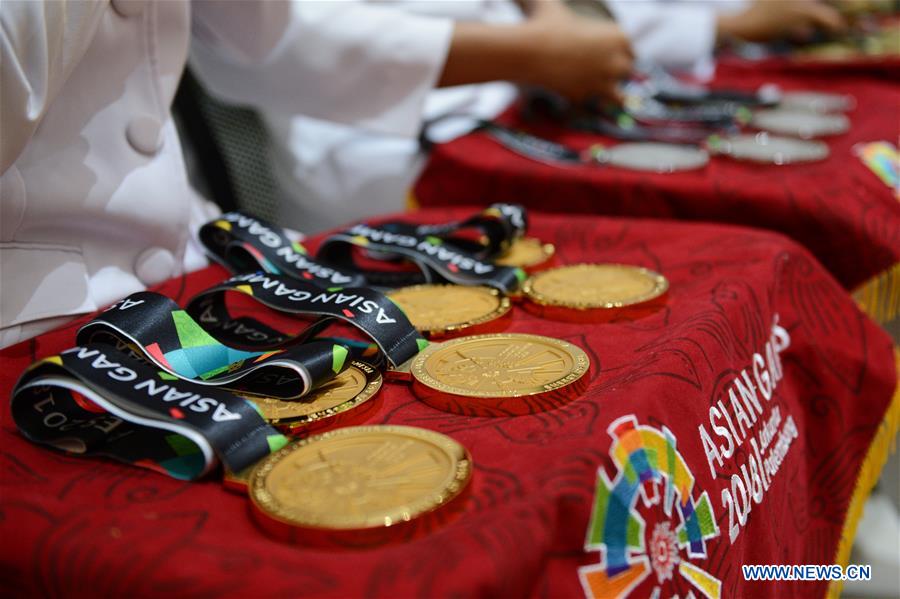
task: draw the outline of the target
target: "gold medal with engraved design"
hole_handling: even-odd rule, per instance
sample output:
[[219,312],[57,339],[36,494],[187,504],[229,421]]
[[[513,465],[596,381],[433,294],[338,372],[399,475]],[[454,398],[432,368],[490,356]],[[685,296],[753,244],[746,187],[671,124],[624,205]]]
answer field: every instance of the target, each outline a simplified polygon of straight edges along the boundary
[[264,419],[274,426],[291,431],[301,428],[305,428],[339,419],[343,422],[347,418],[338,418],[366,403],[376,395],[382,384],[382,377],[379,371],[370,365],[363,362],[354,360],[348,369],[306,396],[296,400],[287,401],[273,398],[248,395],[245,397],[256,405]]
[[248,490],[259,524],[268,531],[282,538],[302,542],[330,541],[344,546],[353,545],[367,546],[395,538],[394,531],[406,536],[440,520],[424,518],[441,512],[464,492],[473,474],[471,457],[463,446],[447,436],[419,428],[403,426],[361,426],[338,429],[308,438],[277,451],[255,467],[250,477]]
[[527,300],[523,305],[527,310],[545,317],[581,322],[600,321],[638,317],[655,311],[664,303],[669,286],[667,279],[658,273],[642,267],[620,264],[579,264],[554,268],[534,275],[524,283],[523,292]]
[[544,243],[533,237],[524,237],[514,240],[509,250],[495,260],[496,264],[503,266],[519,267],[529,271],[536,270],[549,264],[554,259],[555,249],[554,244]]
[[467,286],[436,284],[424,284],[402,288],[389,292],[387,296],[402,309],[415,328],[427,336],[434,337],[457,333],[464,331],[469,334],[489,330],[499,330],[505,326],[506,322],[501,320],[510,310],[510,301],[494,289],[482,286]]
[[[376,396],[382,385],[383,379],[379,371],[367,363],[353,360],[349,368],[305,397],[292,401],[247,395],[243,396],[256,405],[264,419],[285,432],[297,435],[301,430],[307,434],[338,426],[344,426],[365,420],[372,411],[365,408],[377,402],[368,401]],[[223,482],[226,488],[239,492],[246,492],[254,465],[239,472],[224,471]]]
[[[407,364],[415,395],[425,403],[442,410],[465,415],[490,416],[505,416],[531,414],[556,408],[576,398],[587,386],[590,361],[583,349],[565,341],[537,335],[508,333],[469,336],[429,345]],[[393,371],[392,376],[403,374]]]

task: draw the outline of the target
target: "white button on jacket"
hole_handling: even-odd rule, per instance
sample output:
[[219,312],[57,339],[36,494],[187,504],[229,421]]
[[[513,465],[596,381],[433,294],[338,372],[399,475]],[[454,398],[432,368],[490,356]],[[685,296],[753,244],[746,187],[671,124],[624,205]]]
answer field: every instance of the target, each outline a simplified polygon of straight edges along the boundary
[[[129,294],[206,263],[191,237],[191,231],[216,212],[190,188],[170,108],[185,63],[191,34],[218,79],[233,93],[262,105],[275,104],[282,111],[371,127],[387,133],[405,132],[418,120],[422,101],[435,77],[433,61],[410,56],[388,84],[368,76],[365,44],[347,49],[339,22],[328,26],[299,22],[290,3],[279,1],[96,0],[0,1],[0,67],[0,335],[1,347],[57,326],[64,318],[94,310]],[[329,53],[320,47],[344,48]]]

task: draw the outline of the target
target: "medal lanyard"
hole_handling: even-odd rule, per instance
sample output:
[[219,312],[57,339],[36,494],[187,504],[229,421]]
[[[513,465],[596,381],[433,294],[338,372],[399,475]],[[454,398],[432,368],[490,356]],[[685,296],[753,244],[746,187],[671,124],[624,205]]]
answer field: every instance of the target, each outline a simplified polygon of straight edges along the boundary
[[643,81],[638,82],[652,98],[666,103],[687,104],[710,104],[733,103],[749,107],[762,106],[771,106],[779,103],[782,96],[780,88],[768,83],[755,92],[730,89],[711,89],[706,86],[685,82],[672,75],[664,68],[655,63],[638,61],[635,71],[644,77]]
[[11,412],[18,429],[31,441],[49,445],[76,455],[101,455],[166,473],[176,478],[190,480],[209,472],[219,460],[230,470],[238,472],[287,444],[287,439],[264,421],[252,403],[225,390],[178,379],[108,345],[91,344],[76,347],[33,364],[21,377],[14,388],[11,401]]
[[365,279],[361,274],[344,272],[321,263],[312,258],[301,244],[291,241],[281,228],[238,211],[226,213],[202,226],[199,231],[200,240],[211,257],[234,273],[246,273],[261,270],[269,273],[311,282],[326,287],[364,285]]
[[506,293],[514,292],[525,279],[525,273],[520,268],[499,266],[490,261],[482,259],[436,236],[407,233],[396,233],[385,227],[360,224],[325,239],[316,257],[346,271],[363,270],[355,264],[353,250],[358,248],[373,252],[402,257],[418,266],[421,273],[375,271],[369,270],[364,273],[371,284],[393,287],[423,283],[434,283],[447,282],[460,285],[485,285]]
[[[527,228],[527,213],[524,207],[516,204],[496,203],[490,205],[482,211],[463,220],[444,223],[418,225],[400,221],[380,224],[379,228],[393,233],[423,237],[436,237],[468,252],[480,260],[491,259],[509,250],[513,242],[523,237]],[[475,233],[478,238],[473,240],[467,233]]]
[[[249,317],[233,318],[225,305],[225,294],[236,292],[252,298],[266,307],[288,315],[322,317],[298,335],[293,342],[302,341],[319,332],[336,319],[355,326],[371,338],[394,367],[407,361],[428,344],[415,329],[401,309],[383,294],[371,288],[349,287],[335,287],[323,288],[311,283],[280,275],[258,272],[236,276],[197,295],[190,300],[186,310],[207,333],[221,340],[257,350],[270,349],[284,343],[285,335]],[[363,355],[354,353],[353,358],[362,358],[369,349],[368,343],[350,347],[363,350]]]
[[[494,123],[490,123],[482,127],[489,135],[511,151],[530,159],[552,165],[609,165],[636,170],[649,170],[659,172],[669,172],[703,167],[708,161],[708,155],[704,149],[697,146],[683,143],[649,143],[623,144],[606,147],[600,144],[596,144],[580,152],[565,145],[543,139],[522,131],[511,129]],[[658,152],[664,150],[667,155],[658,163],[648,163],[646,154],[651,151]],[[672,160],[679,157],[688,162],[681,167],[677,162],[669,165]]]
[[[478,256],[501,252],[525,229],[524,209],[513,205],[497,204],[464,223],[452,223],[439,227],[440,234],[454,233],[468,227],[480,230],[486,240],[474,254],[449,242],[445,243],[442,237],[407,229],[408,225],[390,223],[386,226],[361,224],[327,238],[314,259],[300,244],[290,241],[280,228],[239,212],[231,212],[203,226],[200,231],[200,238],[210,255],[233,272],[246,273],[260,270],[326,288],[349,287],[359,288],[366,284],[384,287],[395,287],[427,282],[450,282],[463,285],[487,285],[507,293],[516,290],[525,276],[521,269],[496,265]],[[353,247],[394,257],[399,256],[418,266],[419,272],[377,271],[358,267],[353,256]]]
[[349,351],[347,347],[333,342],[316,340],[268,351],[248,351],[224,345],[210,335],[185,311],[169,298],[152,292],[138,292],[117,303],[79,329],[76,338],[78,344],[108,344],[120,350],[131,350],[135,356],[152,363],[169,375],[203,386],[221,386],[240,392],[295,400],[333,378],[345,368]]
[[597,165],[603,162],[598,158],[603,152],[602,146],[593,146],[583,151],[579,151],[557,142],[550,141],[520,130],[511,128],[491,122],[482,122],[478,129],[485,132],[492,138],[508,149],[515,153],[530,159],[547,164],[556,165]]
[[[608,136],[619,140],[655,142],[679,144],[700,145],[710,136],[723,130],[723,127],[714,128],[685,125],[664,125],[648,126],[638,123],[634,117],[622,111],[618,111],[610,118],[606,118],[596,115],[582,115],[573,117],[569,122],[569,126],[574,129]],[[727,127],[728,131],[733,127]]]
[[756,102],[743,103],[750,95],[731,94],[698,96],[692,100],[667,102],[656,93],[654,85],[646,82],[632,81],[624,86],[625,101],[624,108],[595,100],[573,105],[560,97],[540,91],[533,91],[525,98],[522,112],[526,119],[546,120],[578,130],[583,130],[631,141],[650,141],[676,143],[699,143],[710,134],[736,130],[738,125],[749,121],[751,114],[748,106],[756,106]]

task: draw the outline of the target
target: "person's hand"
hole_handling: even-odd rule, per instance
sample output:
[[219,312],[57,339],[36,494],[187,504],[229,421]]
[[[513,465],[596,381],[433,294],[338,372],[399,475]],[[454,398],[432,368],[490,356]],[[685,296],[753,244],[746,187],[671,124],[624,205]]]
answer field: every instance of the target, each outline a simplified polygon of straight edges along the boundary
[[576,102],[597,98],[622,102],[618,84],[631,73],[634,58],[628,38],[622,30],[612,22],[578,16],[560,2],[537,2],[534,5],[530,18],[524,25],[533,41],[529,71],[521,74],[521,80],[548,88]]
[[741,12],[719,16],[717,23],[719,39],[735,38],[752,42],[762,42],[787,38],[799,41],[808,40],[818,29],[833,34],[845,31],[848,24],[837,9],[817,0],[755,0],[748,8]]
[[544,87],[558,93],[575,102],[596,98],[622,103],[617,84],[631,73],[633,56],[627,36],[613,22],[579,17],[558,0],[522,0],[528,11],[529,19],[518,25],[498,25],[474,22],[456,22],[450,48],[438,82],[440,87],[503,80]]

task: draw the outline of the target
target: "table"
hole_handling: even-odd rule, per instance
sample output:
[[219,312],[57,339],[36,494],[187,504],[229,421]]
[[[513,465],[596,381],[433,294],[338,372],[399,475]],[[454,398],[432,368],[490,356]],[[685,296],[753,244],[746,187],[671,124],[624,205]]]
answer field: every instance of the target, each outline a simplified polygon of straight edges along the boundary
[[[863,501],[876,480],[900,416],[894,353],[890,339],[860,312],[838,283],[801,247],[776,234],[732,226],[533,213],[531,233],[558,246],[558,263],[609,261],[638,264],[665,274],[672,284],[666,307],[638,321],[586,325],[543,320],[516,306],[508,330],[551,335],[582,346],[591,358],[590,386],[580,397],[556,410],[521,417],[475,418],[441,412],[419,402],[404,384],[386,384],[368,422],[418,426],[442,432],[464,444],[472,453],[476,471],[464,512],[429,535],[404,543],[358,550],[326,551],[272,541],[251,523],[247,498],[226,490],[216,478],[188,484],[128,465],[64,455],[26,442],[16,431],[6,406],[0,413],[0,531],[3,586],[13,595],[313,595],[323,597],[485,596],[572,597],[589,591],[604,597],[637,581],[635,596],[646,596],[662,582],[663,596],[721,592],[721,597],[823,595],[828,582],[745,582],[741,564],[845,564]],[[79,320],[68,327],[1,351],[0,386],[5,397],[26,364],[70,346]],[[223,269],[212,267],[162,284],[159,290],[182,302],[225,276]],[[434,222],[471,213],[469,209],[423,211],[418,218]],[[730,451],[714,426],[734,428],[741,441]],[[754,400],[728,394],[756,388]],[[753,475],[757,459],[769,473]]]
[[861,56],[842,58],[793,57],[776,55],[753,59],[748,59],[733,53],[726,53],[716,58],[719,69],[728,73],[733,70],[741,73],[778,72],[793,76],[803,77],[812,74],[823,77],[864,76],[882,79],[897,82],[900,66],[900,56]]
[[[714,86],[752,90],[769,81],[785,89],[814,90],[852,94],[859,106],[849,115],[853,126],[848,133],[828,139],[832,155],[821,163],[785,166],[761,166],[715,157],[704,170],[667,174],[644,173],[610,167],[586,166],[563,167],[535,162],[508,151],[485,133],[474,133],[435,148],[414,190],[415,199],[423,207],[454,205],[460,203],[518,202],[533,208],[563,212],[648,217],[741,224],[780,232],[803,244],[850,291],[869,283],[865,303],[869,313],[886,323],[900,314],[900,269],[900,205],[893,192],[852,154],[852,147],[859,142],[886,140],[896,142],[900,135],[900,86],[891,80],[814,72],[805,77],[795,72],[753,71],[742,68],[721,68]],[[564,130],[554,125],[528,125],[535,134],[583,149],[597,142],[616,143],[600,136]],[[522,125],[515,106],[499,119],[506,124]]]

